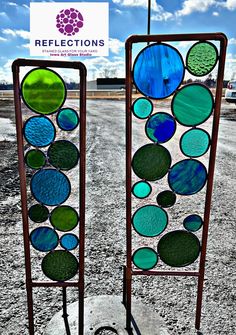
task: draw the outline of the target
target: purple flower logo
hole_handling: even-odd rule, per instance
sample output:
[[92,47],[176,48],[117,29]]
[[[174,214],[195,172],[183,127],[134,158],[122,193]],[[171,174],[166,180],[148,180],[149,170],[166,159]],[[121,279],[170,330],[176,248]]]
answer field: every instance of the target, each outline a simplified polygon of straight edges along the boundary
[[61,10],[59,14],[56,17],[56,27],[58,28],[59,32],[65,35],[70,36],[74,35],[79,32],[79,29],[83,27],[83,17],[81,13],[77,10],[73,8],[62,10]]

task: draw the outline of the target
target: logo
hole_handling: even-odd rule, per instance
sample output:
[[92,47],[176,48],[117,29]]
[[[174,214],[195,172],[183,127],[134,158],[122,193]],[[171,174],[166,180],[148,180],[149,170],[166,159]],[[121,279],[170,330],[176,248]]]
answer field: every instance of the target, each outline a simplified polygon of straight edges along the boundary
[[56,17],[56,26],[61,34],[68,36],[71,36],[77,34],[84,24],[83,22],[84,20],[82,15],[77,9],[72,8],[68,9],[62,9]]

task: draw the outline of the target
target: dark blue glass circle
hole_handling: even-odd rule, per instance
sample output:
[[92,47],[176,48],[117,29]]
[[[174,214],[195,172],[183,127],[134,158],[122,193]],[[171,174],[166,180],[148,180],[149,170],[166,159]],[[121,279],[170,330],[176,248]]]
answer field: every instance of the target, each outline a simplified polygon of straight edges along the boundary
[[52,122],[47,117],[43,116],[36,116],[28,119],[25,123],[23,133],[24,131],[24,136],[27,142],[33,146],[38,147],[43,147],[47,146],[54,141],[56,133],[55,128]]
[[30,240],[33,247],[37,250],[45,252],[53,250],[57,247],[59,238],[58,237],[57,233],[51,228],[45,226],[34,229],[31,233],[30,236]]
[[40,171],[36,172],[33,176],[31,180],[31,191],[35,199],[40,203],[51,206],[55,206],[60,204],[66,201],[70,194],[71,188],[69,180],[66,175],[61,172],[54,169],[41,169]]
[[166,113],[160,112],[151,116],[146,123],[146,125],[145,130],[148,137],[154,142],[163,143],[168,141],[174,135],[176,128],[176,122],[172,116]]
[[199,230],[202,226],[203,225],[203,221],[201,217],[200,216],[196,214],[193,214],[186,217],[183,222],[184,228],[189,231],[195,232]]
[[60,243],[63,248],[67,250],[71,250],[75,249],[78,245],[79,244],[79,240],[77,236],[71,233],[67,233],[69,234],[64,234],[61,238]]
[[184,73],[185,71],[183,59],[178,50],[169,45],[161,43],[163,44],[152,44],[141,50],[135,60],[133,70],[133,75],[134,83],[138,90],[144,95],[154,99],[162,99],[171,95],[181,84],[184,77]]
[[79,123],[79,118],[77,113],[74,109],[68,108],[64,108],[60,110],[57,115],[57,123],[59,127],[63,130],[70,131],[74,130],[78,125]]

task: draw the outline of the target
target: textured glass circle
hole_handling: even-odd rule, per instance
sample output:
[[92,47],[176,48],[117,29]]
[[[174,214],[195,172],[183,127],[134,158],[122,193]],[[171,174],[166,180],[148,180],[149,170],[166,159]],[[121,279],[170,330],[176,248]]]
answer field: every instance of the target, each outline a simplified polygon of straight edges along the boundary
[[49,278],[54,281],[65,281],[70,279],[74,277],[77,273],[79,266],[78,262],[75,256],[71,253],[67,251],[61,250],[56,250],[54,251],[49,253],[43,258],[42,265],[42,270],[45,275]]
[[168,217],[166,211],[161,208],[155,205],[147,205],[138,209],[134,214],[132,218],[132,222],[133,226],[137,233],[143,236],[150,237],[152,237],[160,235],[165,229],[168,223]]
[[209,135],[206,131],[202,129],[197,128],[195,129],[191,129],[183,134],[180,140],[180,148],[184,155],[188,156],[189,157],[198,157],[203,155],[208,151],[210,144],[210,137]]
[[37,113],[46,115],[51,114],[55,112],[63,105],[66,98],[66,88],[64,82],[60,76],[55,72],[51,70],[47,69],[40,68],[36,68],[26,74],[26,75],[23,79],[21,86],[22,97],[26,105],[32,110]]
[[217,62],[218,58],[218,52],[216,47],[214,44],[207,42],[198,42],[191,47],[187,54],[186,59],[186,64],[188,71],[192,74],[196,76],[204,76],[211,72],[215,66]]
[[134,83],[138,90],[144,95],[154,99],[162,99],[171,95],[180,85],[184,77],[184,65],[182,57],[178,51],[170,45],[164,44],[152,44],[141,50],[135,60],[133,70],[133,75]]
[[157,196],[157,202],[159,206],[166,208],[170,207],[174,205],[176,201],[176,194],[169,190],[164,190],[166,191],[160,192]]
[[69,179],[61,172],[54,169],[42,169],[34,174],[31,180],[31,190],[32,194],[36,200],[40,203],[47,205],[52,206],[58,205],[66,201],[70,194],[71,190]]
[[25,122],[23,132],[24,132],[24,136],[27,142],[32,145],[36,147],[43,147],[47,146],[54,141],[56,134],[55,128],[52,122],[46,117],[40,116],[36,116],[30,118]]
[[79,152],[77,148],[74,144],[69,141],[63,140],[59,140],[51,144],[48,150],[48,157],[50,164],[57,168],[64,170],[68,170],[73,168],[77,165],[79,158]]
[[133,262],[135,266],[143,270],[149,270],[155,267],[158,261],[158,257],[156,252],[151,248],[147,247],[144,247],[137,249],[134,253],[132,257]]
[[132,167],[135,174],[141,179],[149,180],[150,181],[154,181],[160,179],[165,176],[169,169],[171,164],[171,157],[169,151],[164,147],[160,145],[152,144],[147,144],[138,149],[135,153],[133,157],[132,163]]
[[172,100],[172,112],[178,122],[183,125],[188,126],[195,126],[200,124],[206,121],[212,113],[214,100],[211,91],[206,87],[200,84],[189,84],[180,89],[175,95]]
[[134,196],[141,199],[145,198],[149,196],[152,190],[152,188],[151,186],[148,182],[144,181],[140,181],[136,183],[135,183],[132,188],[132,192]]
[[202,226],[203,225],[203,221],[201,217],[200,216],[196,214],[193,214],[186,217],[183,222],[184,228],[189,231],[195,232],[199,230]]
[[176,122],[172,116],[166,113],[159,112],[151,116],[146,123],[146,127],[145,128],[146,134],[149,138],[150,139],[155,142],[162,143],[167,142],[174,135],[176,128]]
[[44,153],[40,150],[33,149],[28,151],[25,156],[25,161],[28,166],[33,169],[37,169],[41,168],[45,165],[46,161],[46,157]]
[[159,257],[164,263],[173,267],[183,267],[191,264],[198,258],[200,251],[200,243],[197,237],[192,233],[180,230],[176,230],[168,233],[163,236],[160,240],[157,248]]
[[78,125],[79,123],[79,119],[78,115],[76,111],[70,108],[64,108],[60,110],[57,115],[57,123],[59,127],[63,130],[70,131],[74,130]]
[[67,250],[71,250],[75,249],[78,245],[79,244],[79,240],[77,236],[73,234],[69,233],[63,235],[60,240],[60,243],[63,248]]
[[152,113],[153,109],[153,105],[152,101],[146,98],[145,98],[142,97],[135,100],[132,106],[133,113],[137,118],[142,119],[146,119]]
[[40,223],[45,221],[47,220],[49,216],[49,212],[48,208],[43,205],[37,204],[35,204],[29,208],[28,214],[29,216],[32,221]]
[[33,247],[37,250],[45,252],[53,250],[57,247],[59,239],[57,233],[51,228],[47,227],[43,226],[45,227],[39,227],[33,230],[30,234],[30,240]]
[[191,195],[196,193],[200,191],[204,186],[206,182],[207,178],[207,172],[205,166],[200,162],[196,160],[192,159],[187,159],[179,162],[174,165],[171,169],[168,175],[168,182],[172,190],[176,193],[182,195]]
[[65,232],[73,229],[77,226],[79,219],[79,217],[76,211],[76,210],[69,206],[60,206],[53,209],[51,213],[50,220],[51,223],[57,230]]

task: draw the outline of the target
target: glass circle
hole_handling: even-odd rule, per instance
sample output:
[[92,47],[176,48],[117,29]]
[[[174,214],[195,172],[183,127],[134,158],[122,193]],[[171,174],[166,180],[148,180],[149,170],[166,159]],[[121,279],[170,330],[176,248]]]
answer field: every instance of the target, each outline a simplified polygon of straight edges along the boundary
[[64,170],[69,170],[73,168],[77,165],[79,158],[79,152],[77,148],[74,144],[69,141],[63,140],[59,140],[51,144],[48,150],[48,159],[50,164],[57,168]]
[[157,196],[157,201],[158,205],[164,208],[166,208],[170,207],[174,205],[176,201],[176,194],[169,190],[164,190],[166,191],[160,192]]
[[30,233],[30,240],[32,245],[35,249],[40,251],[45,252],[53,250],[57,247],[59,239],[57,234],[52,228],[46,227],[39,227],[35,229]]
[[199,42],[195,44],[194,44],[189,50],[186,57],[186,64],[188,71],[192,74],[196,76],[204,76],[208,74],[212,71],[216,64],[218,59],[218,51],[215,45],[211,43],[207,42]]
[[214,99],[211,92],[208,88],[201,84],[188,84],[179,90],[174,96],[172,100],[172,112],[176,119],[179,123],[185,126],[196,126],[206,121],[210,116],[213,110]]
[[32,194],[36,200],[40,203],[51,206],[55,206],[60,204],[67,200],[69,196],[71,191],[71,187],[69,179],[61,172],[54,169],[41,169],[40,171],[36,172],[33,176],[31,180],[31,190]]
[[152,101],[146,98],[141,97],[141,98],[136,99],[133,104],[132,107],[133,114],[138,118],[140,119],[144,119],[148,118],[151,113],[152,113],[153,109],[153,105]]
[[30,118],[25,122],[23,132],[24,132],[24,136],[27,142],[33,146],[38,147],[43,147],[47,146],[54,141],[56,134],[55,128],[52,122],[46,117],[40,116],[36,116]]
[[166,142],[172,138],[175,132],[176,128],[176,122],[172,116],[166,113],[160,112],[158,112],[150,117],[146,123],[146,125],[145,129],[147,137],[154,142],[162,143]]
[[44,153],[40,150],[33,149],[28,151],[25,156],[25,161],[28,166],[33,169],[38,169],[42,168],[45,164],[46,162],[46,157]]
[[138,149],[135,153],[132,160],[132,167],[135,174],[141,179],[152,181],[158,180],[165,176],[169,169],[171,164],[171,157],[169,151],[164,147],[160,145],[152,144],[147,144]]
[[71,131],[73,130],[78,126],[79,122],[79,117],[76,111],[71,108],[64,108],[60,110],[57,115],[57,123],[60,129],[61,128],[62,130]]
[[37,68],[32,70],[26,74],[22,81],[21,88],[22,96],[23,100],[28,107],[35,112],[46,115],[51,114],[55,112],[64,104],[66,97],[66,89],[65,84],[62,78],[55,72],[51,70],[41,68]]
[[200,162],[196,160],[192,159],[187,159],[179,162],[172,166],[169,172],[168,177],[168,182],[171,189],[176,193],[182,195],[191,195],[196,193],[200,191],[204,186],[206,182],[207,178],[207,172],[205,166]]
[[137,233],[143,236],[150,237],[158,236],[159,235],[164,231],[167,226],[168,222],[168,217],[166,211],[159,207],[155,205],[147,205],[138,209],[134,214],[132,218],[132,222],[133,226]]
[[161,237],[157,248],[160,259],[166,264],[173,267],[183,267],[191,264],[198,258],[200,251],[200,243],[197,237],[192,233],[181,230],[177,230],[168,233]]
[[64,249],[68,250],[72,250],[76,248],[78,246],[79,242],[79,241],[78,237],[74,234],[68,233],[63,235],[60,240],[60,244]]
[[51,223],[57,230],[65,232],[73,229],[77,226],[79,219],[79,217],[75,209],[69,206],[60,206],[53,209],[51,213],[50,220]]
[[180,148],[184,155],[188,156],[189,157],[199,157],[203,155],[208,151],[210,144],[210,136],[205,130],[197,128],[195,129],[191,129],[184,133],[181,138],[180,141]]
[[143,247],[138,249],[133,253],[132,260],[135,266],[143,270],[149,270],[155,267],[158,261],[158,257],[156,251],[151,248],[147,247]]
[[142,199],[147,197],[151,194],[152,188],[150,184],[148,182],[144,181],[140,181],[136,183],[135,183],[132,188],[132,194],[136,197]]
[[30,219],[35,222],[39,223],[43,222],[47,220],[49,216],[49,212],[48,208],[43,205],[39,204],[35,204],[29,208],[28,214]]
[[76,258],[73,254],[68,251],[60,250],[56,250],[54,251],[49,253],[43,258],[42,265],[42,270],[45,275],[50,279],[54,281],[65,281],[70,279],[74,277],[77,273],[79,266],[78,262]]
[[199,230],[202,226],[203,225],[203,221],[201,217],[200,216],[196,214],[193,214],[186,217],[183,222],[184,228],[189,231],[195,232]]
[[169,45],[161,43],[163,44],[152,44],[141,50],[134,62],[133,73],[134,84],[141,93],[146,96],[155,99],[162,99],[169,96],[181,85],[184,75],[185,70],[183,60],[178,50]]

